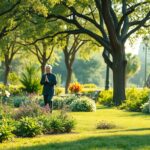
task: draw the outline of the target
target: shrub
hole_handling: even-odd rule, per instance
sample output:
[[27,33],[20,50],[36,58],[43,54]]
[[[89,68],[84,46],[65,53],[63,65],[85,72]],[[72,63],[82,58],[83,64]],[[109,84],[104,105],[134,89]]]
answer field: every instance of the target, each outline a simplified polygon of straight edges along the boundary
[[83,84],[83,88],[94,88],[94,89],[98,87],[94,84]]
[[56,87],[55,90],[55,95],[57,95],[57,96],[64,93],[64,88],[62,87]]
[[113,106],[113,91],[111,90],[107,90],[109,91],[102,91],[100,92],[98,100],[100,104],[102,104],[106,106],[110,106],[108,107]]
[[104,120],[100,121],[97,125],[97,129],[111,129],[116,128],[116,125],[111,122],[108,122]]
[[32,137],[42,134],[43,129],[43,125],[41,121],[40,123],[36,118],[26,117],[24,118],[22,118],[18,123],[16,127],[15,133],[17,136],[26,137]]
[[72,111],[78,111],[91,112],[96,110],[96,106],[94,101],[91,99],[87,97],[80,97],[80,98],[76,100],[71,103],[70,107]]
[[70,106],[71,103],[78,98],[78,97],[74,95],[69,95],[71,96],[62,97],[64,98],[55,96],[53,99],[53,109],[61,109],[65,107],[65,108]]
[[28,104],[30,105],[24,105],[19,108],[14,114],[14,116],[13,114],[14,119],[18,120],[24,117],[36,117],[40,115],[46,114],[46,113],[43,108],[41,108],[38,104],[33,102],[33,103]]
[[67,133],[71,132],[71,131],[75,126],[75,121],[67,116],[66,114],[61,113],[61,114],[57,116],[51,117],[50,123],[51,129],[51,133],[64,133],[68,132]]
[[126,109],[124,110],[139,112],[141,111],[141,107],[144,103],[148,102],[149,98],[149,90],[145,88],[146,89],[139,89],[131,88],[133,89],[128,89],[126,93],[127,93],[127,98],[130,98],[126,100],[125,101],[120,107],[122,109]]
[[70,84],[69,88],[70,92],[76,94],[82,91],[82,85],[76,82],[77,83],[74,83]]
[[3,118],[0,122],[0,142],[4,142],[3,141],[12,139],[14,136],[14,134],[12,133],[14,130],[14,126],[12,122],[12,120],[4,119]]
[[57,117],[53,116],[55,117],[52,117],[50,121],[51,133],[63,133],[65,130],[63,124],[63,120],[61,118]]
[[46,133],[53,133],[51,134],[58,133],[68,133],[72,131],[72,130],[75,126],[75,121],[62,113],[59,115],[52,116],[46,117],[48,116],[42,116],[38,117],[38,120],[43,123],[43,130],[44,128],[43,132]]
[[37,76],[38,69],[36,69],[38,68],[34,65],[30,66],[26,66],[25,70],[26,68],[25,72],[22,72],[21,77],[21,79],[20,80],[24,87],[23,89],[29,93],[35,93],[33,92],[37,93],[40,89],[39,78],[39,76]]
[[65,119],[63,123],[64,129],[65,129],[64,132],[66,133],[70,133],[71,131],[75,126],[75,122],[72,118],[72,120],[70,119]]
[[15,96],[12,98],[13,100],[14,107],[18,107],[17,108],[21,106],[22,105],[29,103],[29,100],[27,96]]
[[11,106],[7,105],[1,105],[0,108],[0,119],[10,119],[12,117],[13,109]]
[[9,83],[12,84],[18,84],[19,80],[17,73],[13,72],[10,72],[8,76]]
[[62,97],[58,97],[58,95],[56,98],[56,95],[53,99],[53,109],[62,109],[63,107],[64,99]]
[[71,95],[69,96],[68,96],[64,98],[64,105],[69,105],[74,101],[78,99],[79,98],[75,95]]
[[145,103],[141,106],[141,109],[143,113],[150,113],[150,106],[149,102]]
[[[144,89],[128,88],[130,89],[126,89],[126,96],[127,100],[125,100],[123,104],[118,108],[123,109],[130,111],[141,111],[141,106],[146,102],[149,100],[149,94],[150,90],[146,88]],[[111,90],[107,90],[109,91],[104,91],[100,92],[98,100],[100,104],[102,104],[106,106],[113,106],[113,91]]]

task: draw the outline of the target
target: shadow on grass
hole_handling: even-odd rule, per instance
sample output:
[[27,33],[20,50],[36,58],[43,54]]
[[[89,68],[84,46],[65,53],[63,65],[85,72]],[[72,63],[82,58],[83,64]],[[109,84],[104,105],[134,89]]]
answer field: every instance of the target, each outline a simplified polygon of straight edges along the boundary
[[106,130],[108,131],[101,130],[105,132],[102,133],[111,133],[122,132],[126,132],[130,131],[128,132],[132,131],[130,132],[135,131],[150,131],[150,128],[137,128],[133,129],[127,129],[123,130],[125,129],[119,130],[115,130],[111,131],[113,130]]
[[150,135],[119,135],[117,136],[105,136],[91,137],[75,141],[59,143],[50,143],[43,145],[37,145],[35,146],[18,148],[18,149],[23,150],[93,150],[95,149],[115,150],[119,149],[124,150],[129,150],[133,149],[134,150],[139,149],[137,150],[145,148],[150,149]]
[[114,109],[116,107],[112,106],[112,107],[102,105],[98,105],[96,106],[97,110],[102,109]]

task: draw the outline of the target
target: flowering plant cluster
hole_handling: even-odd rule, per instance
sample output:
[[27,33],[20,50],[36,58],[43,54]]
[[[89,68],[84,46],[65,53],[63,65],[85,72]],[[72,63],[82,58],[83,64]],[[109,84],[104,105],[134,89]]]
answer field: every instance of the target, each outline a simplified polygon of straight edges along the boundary
[[1,102],[6,103],[8,98],[10,97],[10,92],[6,90],[0,90],[0,100]]
[[70,84],[69,89],[71,93],[75,93],[76,94],[81,92],[82,90],[82,85],[81,84],[76,82],[77,83],[74,83]]

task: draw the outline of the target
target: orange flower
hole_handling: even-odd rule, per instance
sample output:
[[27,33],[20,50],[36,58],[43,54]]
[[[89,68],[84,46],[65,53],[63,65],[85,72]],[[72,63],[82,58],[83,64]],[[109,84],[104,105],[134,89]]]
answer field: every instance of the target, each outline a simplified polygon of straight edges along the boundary
[[72,93],[78,93],[82,91],[82,85],[81,84],[76,82],[77,83],[74,83],[70,84],[69,89],[71,92]]

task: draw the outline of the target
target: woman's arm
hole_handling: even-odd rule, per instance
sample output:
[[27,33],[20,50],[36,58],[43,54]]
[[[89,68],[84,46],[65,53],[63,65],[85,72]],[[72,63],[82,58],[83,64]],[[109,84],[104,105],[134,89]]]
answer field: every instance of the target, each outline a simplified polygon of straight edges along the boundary
[[42,85],[44,85],[46,83],[45,80],[45,75],[42,75],[42,77],[40,83]]

